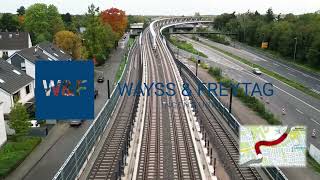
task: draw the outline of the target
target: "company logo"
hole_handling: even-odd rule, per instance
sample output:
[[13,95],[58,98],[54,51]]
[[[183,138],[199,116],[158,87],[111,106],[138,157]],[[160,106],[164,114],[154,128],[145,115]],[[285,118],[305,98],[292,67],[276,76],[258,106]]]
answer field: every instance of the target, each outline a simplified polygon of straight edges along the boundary
[[35,81],[36,87],[35,91],[36,95],[36,119],[54,119],[61,120],[84,119],[94,119],[94,67],[92,61],[36,61],[36,76]]

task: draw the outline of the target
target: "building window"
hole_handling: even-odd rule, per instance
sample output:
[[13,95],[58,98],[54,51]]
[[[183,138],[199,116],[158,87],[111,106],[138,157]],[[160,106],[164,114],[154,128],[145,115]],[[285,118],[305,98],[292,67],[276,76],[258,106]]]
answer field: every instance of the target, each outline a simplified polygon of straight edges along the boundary
[[26,89],[26,94],[29,94],[30,92],[30,85],[28,85],[24,88]]
[[21,69],[22,71],[26,71],[26,69],[25,62],[21,62]]
[[20,99],[20,91],[19,91],[14,94],[13,95],[13,100],[14,102],[18,102]]

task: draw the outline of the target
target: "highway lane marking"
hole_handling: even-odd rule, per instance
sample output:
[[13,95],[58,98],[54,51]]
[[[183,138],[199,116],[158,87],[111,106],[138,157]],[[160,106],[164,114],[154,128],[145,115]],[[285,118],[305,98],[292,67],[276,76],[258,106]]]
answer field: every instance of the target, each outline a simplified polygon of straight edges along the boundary
[[280,66],[280,65],[276,63],[272,63],[276,66]]
[[286,73],[289,75],[296,77],[297,76],[290,73]]
[[309,119],[315,123],[320,126],[320,123],[313,119],[313,118]]
[[300,114],[304,114],[302,111],[296,108],[296,111],[300,113]]

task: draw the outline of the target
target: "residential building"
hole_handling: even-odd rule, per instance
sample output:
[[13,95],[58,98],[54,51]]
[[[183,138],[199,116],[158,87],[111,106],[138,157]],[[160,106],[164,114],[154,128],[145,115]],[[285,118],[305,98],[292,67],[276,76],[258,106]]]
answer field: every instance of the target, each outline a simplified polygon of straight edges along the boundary
[[19,102],[23,104],[25,104],[33,100],[34,96],[34,79],[26,74],[26,73],[20,70],[19,69],[3,60],[1,60],[0,63],[0,99],[3,103],[3,112],[4,114],[8,114],[11,110],[11,109],[14,105],[15,102]]
[[33,45],[32,44],[30,36],[28,32],[0,32],[0,58],[2,58],[6,59],[16,52],[22,49],[29,48]]
[[6,142],[7,138],[6,130],[5,125],[3,110],[3,102],[0,101],[0,147]]
[[59,61],[57,60],[71,60],[72,57],[68,54],[51,43],[45,42],[46,43],[41,43],[37,45],[30,48],[27,48],[20,51],[15,52],[14,54],[7,59],[7,62],[13,65],[17,68],[23,71],[28,75],[34,78],[35,78],[35,62],[38,60]]

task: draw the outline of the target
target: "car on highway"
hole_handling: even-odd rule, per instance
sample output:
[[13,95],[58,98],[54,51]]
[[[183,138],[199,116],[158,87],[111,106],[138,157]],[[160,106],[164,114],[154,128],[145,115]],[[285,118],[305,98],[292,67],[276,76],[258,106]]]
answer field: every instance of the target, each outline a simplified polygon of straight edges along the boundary
[[98,95],[98,90],[96,88],[94,91],[94,99],[96,99]]
[[84,120],[71,120],[69,124],[70,126],[75,127],[79,127],[81,125]]
[[261,75],[262,73],[259,68],[253,68],[252,72],[257,75]]
[[97,80],[98,83],[103,83],[104,81],[104,77],[101,75],[100,75]]

